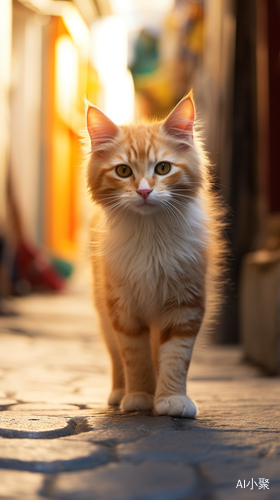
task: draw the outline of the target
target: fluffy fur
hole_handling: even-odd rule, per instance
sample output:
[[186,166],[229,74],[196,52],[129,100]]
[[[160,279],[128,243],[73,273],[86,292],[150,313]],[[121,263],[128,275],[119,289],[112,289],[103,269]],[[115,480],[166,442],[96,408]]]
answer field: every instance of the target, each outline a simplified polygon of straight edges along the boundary
[[[193,99],[190,93],[177,106],[165,121],[118,127],[96,107],[90,105],[87,112],[87,124],[92,146],[92,151],[87,172],[89,188],[97,208],[92,228],[94,288],[95,301],[100,319],[100,324],[112,361],[113,384],[108,404],[121,404],[123,411],[130,411],[154,409],[155,413],[194,418],[197,412],[195,404],[186,396],[186,378],[196,337],[203,323],[207,325],[214,310],[219,286],[218,271],[223,245],[221,235],[221,215],[220,204],[211,191],[208,175],[208,164],[195,129],[195,115]],[[115,169],[121,165],[131,169],[131,176],[121,178]],[[166,161],[171,168],[167,174],[160,175],[155,167]]]

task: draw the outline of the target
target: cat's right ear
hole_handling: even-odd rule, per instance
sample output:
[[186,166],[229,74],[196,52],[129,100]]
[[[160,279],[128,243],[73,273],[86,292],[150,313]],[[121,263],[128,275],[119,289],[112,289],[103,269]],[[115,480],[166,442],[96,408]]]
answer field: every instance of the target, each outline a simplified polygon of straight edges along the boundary
[[98,108],[94,106],[89,105],[87,111],[87,127],[91,140],[93,146],[97,147],[104,143],[108,142],[115,138],[119,131],[119,127],[112,121]]

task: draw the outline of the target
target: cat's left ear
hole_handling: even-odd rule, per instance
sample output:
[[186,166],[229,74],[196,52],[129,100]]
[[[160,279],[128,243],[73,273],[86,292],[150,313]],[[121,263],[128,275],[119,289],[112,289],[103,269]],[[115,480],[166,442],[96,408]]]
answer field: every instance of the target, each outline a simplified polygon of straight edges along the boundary
[[189,143],[193,141],[193,129],[195,118],[195,111],[193,99],[192,92],[191,92],[181,100],[174,109],[169,115],[164,122],[162,126],[167,133],[175,138],[181,139],[185,142]]

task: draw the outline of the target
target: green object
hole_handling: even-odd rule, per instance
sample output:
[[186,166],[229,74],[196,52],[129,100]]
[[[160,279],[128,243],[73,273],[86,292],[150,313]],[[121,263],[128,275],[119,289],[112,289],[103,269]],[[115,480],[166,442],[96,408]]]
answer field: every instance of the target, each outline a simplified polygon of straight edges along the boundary
[[73,271],[74,267],[70,262],[66,261],[54,256],[51,257],[51,262],[53,266],[60,276],[61,276],[65,278],[69,278],[71,275]]

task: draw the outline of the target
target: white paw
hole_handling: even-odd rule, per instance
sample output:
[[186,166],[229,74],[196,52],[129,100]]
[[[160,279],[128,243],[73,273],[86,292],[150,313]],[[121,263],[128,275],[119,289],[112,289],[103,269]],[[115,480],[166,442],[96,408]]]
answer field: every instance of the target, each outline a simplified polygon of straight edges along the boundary
[[121,407],[123,411],[132,411],[151,410],[153,407],[154,396],[146,393],[144,392],[139,392],[137,393],[132,393],[125,396],[124,397],[121,404]]
[[108,404],[113,406],[118,405],[120,404],[123,397],[125,393],[125,389],[121,388],[119,389],[114,389],[111,393],[108,399]]
[[194,418],[197,414],[197,408],[195,404],[188,396],[182,395],[175,395],[164,398],[160,398],[155,401],[155,412],[159,415],[167,415],[181,417],[190,418]]

